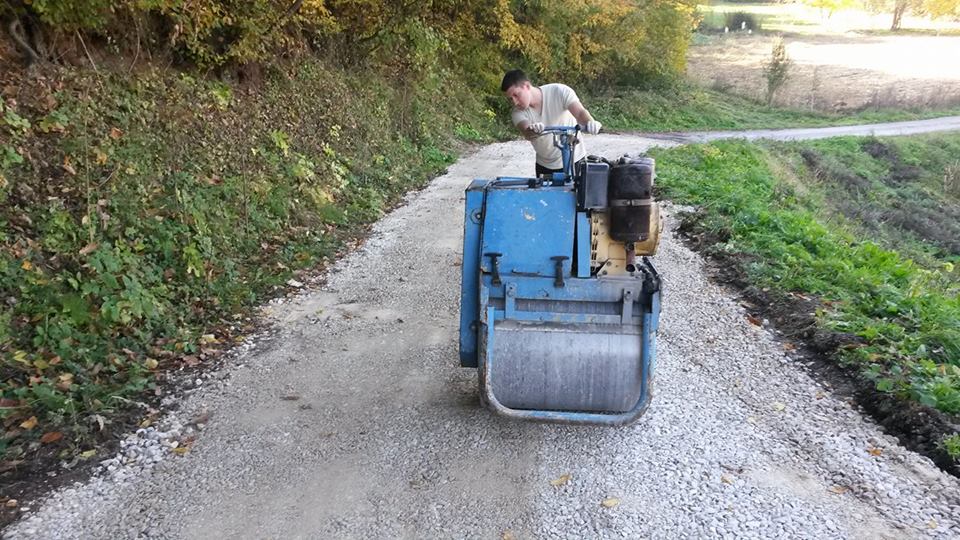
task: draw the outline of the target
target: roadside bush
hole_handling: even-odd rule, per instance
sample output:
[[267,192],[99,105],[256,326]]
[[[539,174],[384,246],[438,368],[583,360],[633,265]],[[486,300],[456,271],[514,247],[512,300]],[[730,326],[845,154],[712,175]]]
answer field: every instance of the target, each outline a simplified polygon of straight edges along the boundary
[[751,30],[758,33],[761,29],[761,23],[758,17],[754,13],[738,11],[739,12],[728,12],[724,14],[724,24],[731,32]]
[[[123,0],[115,3],[103,0],[35,1],[0,4],[0,19],[22,18],[35,49],[42,50],[40,26],[66,36],[82,33],[128,49],[149,47],[203,68],[235,67],[303,54],[309,49],[351,66],[369,63],[389,68],[397,80],[407,80],[406,73],[414,66],[451,69],[484,84],[489,91],[506,67],[524,66],[548,79],[610,83],[631,79],[674,77],[682,75],[695,6],[694,0],[659,1],[644,3],[613,0],[511,2],[507,0],[396,2],[385,0],[304,0],[195,0]],[[46,56],[56,58],[56,50]]]

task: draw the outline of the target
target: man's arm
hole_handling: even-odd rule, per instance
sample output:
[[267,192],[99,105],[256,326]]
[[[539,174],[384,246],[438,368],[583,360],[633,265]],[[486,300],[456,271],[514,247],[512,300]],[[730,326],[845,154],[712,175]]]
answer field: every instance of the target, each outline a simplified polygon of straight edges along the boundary
[[568,110],[576,119],[579,125],[583,126],[588,133],[593,134],[597,134],[600,130],[601,124],[595,120],[586,108],[578,101],[572,103],[568,106]]
[[540,136],[542,133],[544,127],[542,123],[531,123],[525,120],[521,120],[516,126],[525,139],[532,140]]

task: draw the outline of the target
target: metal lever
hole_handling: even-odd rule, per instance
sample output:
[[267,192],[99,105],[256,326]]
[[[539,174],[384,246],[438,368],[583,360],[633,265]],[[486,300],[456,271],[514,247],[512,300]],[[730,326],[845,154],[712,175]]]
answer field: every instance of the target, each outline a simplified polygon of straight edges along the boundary
[[499,258],[502,257],[502,253],[492,252],[488,252],[483,255],[491,258],[491,268],[492,276],[491,285],[498,286],[502,284],[500,276],[500,263]]
[[567,256],[554,256],[550,259],[555,261],[555,276],[554,287],[564,287],[563,272],[563,262],[570,258]]

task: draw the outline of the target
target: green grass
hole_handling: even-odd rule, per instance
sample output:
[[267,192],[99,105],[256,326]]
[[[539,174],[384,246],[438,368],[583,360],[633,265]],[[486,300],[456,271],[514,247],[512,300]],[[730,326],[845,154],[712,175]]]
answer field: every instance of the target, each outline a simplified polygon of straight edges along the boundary
[[[876,179],[885,175],[884,163],[850,158],[862,141],[841,138],[831,142],[807,143],[788,146],[730,141],[651,152],[658,161],[658,180],[666,197],[679,203],[696,205],[702,210],[695,226],[725,240],[710,249],[745,260],[743,270],[754,285],[783,294],[791,292],[817,296],[825,306],[817,316],[818,324],[827,329],[857,336],[862,345],[837,350],[838,358],[857,367],[876,382],[879,391],[894,392],[950,414],[960,414],[960,283],[956,267],[946,260],[953,255],[931,243],[926,265],[902,254],[894,246],[886,247],[854,226],[843,226],[852,221],[823,206],[823,200],[839,196],[828,182],[819,183],[812,173],[796,166],[796,152],[813,148],[839,162],[850,161],[852,173]],[[930,148],[948,144],[930,138],[925,146],[900,138],[905,159],[938,152]],[[940,194],[940,201],[948,205],[958,203]],[[800,177],[789,179],[791,169]]]
[[625,89],[588,93],[583,99],[584,104],[608,130],[657,132],[676,131],[753,129],[826,126],[911,120],[960,114],[960,108],[941,110],[866,110],[850,114],[828,114],[809,111],[768,107],[755,101],[715,91],[686,86],[670,89],[648,90]]
[[0,442],[0,456],[11,460],[28,459],[52,445],[64,459],[79,454],[99,437],[100,421],[112,421],[131,401],[161,392],[166,371],[207,361],[244,331],[240,316],[262,299],[275,294],[289,278],[328,259],[410,190],[419,187],[456,158],[457,136],[474,141],[488,140],[501,129],[494,116],[465,88],[450,80],[440,100],[431,88],[409,88],[374,71],[343,71],[305,60],[293,74],[272,71],[261,89],[251,93],[210,80],[158,71],[140,73],[135,79],[119,74],[72,71],[60,74],[63,91],[40,85],[31,98],[0,111],[0,297],[0,416],[7,430]]

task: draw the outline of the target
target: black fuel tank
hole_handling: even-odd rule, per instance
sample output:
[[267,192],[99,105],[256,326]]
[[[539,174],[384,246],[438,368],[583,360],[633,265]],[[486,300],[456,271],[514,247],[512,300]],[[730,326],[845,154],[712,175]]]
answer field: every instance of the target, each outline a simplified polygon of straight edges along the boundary
[[608,200],[610,216],[610,237],[619,242],[637,242],[646,240],[650,234],[650,218],[653,201],[653,183],[655,176],[655,163],[652,158],[623,156],[614,163],[610,170],[608,193]]

